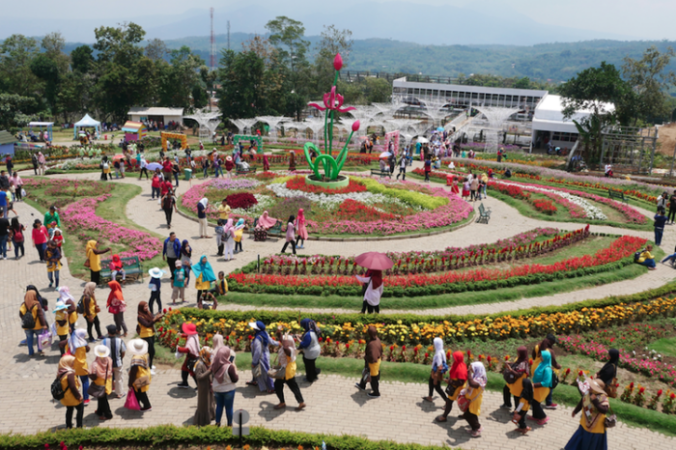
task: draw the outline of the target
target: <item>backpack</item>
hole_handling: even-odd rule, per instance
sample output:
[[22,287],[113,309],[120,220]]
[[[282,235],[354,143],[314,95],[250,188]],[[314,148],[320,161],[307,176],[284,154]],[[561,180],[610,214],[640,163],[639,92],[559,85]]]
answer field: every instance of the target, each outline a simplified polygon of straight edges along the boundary
[[171,210],[172,206],[173,198],[171,195],[166,195],[163,200],[162,204],[162,208],[166,210]]
[[52,398],[57,401],[62,400],[65,396],[66,391],[70,388],[69,387],[68,385],[65,390],[63,388],[61,382],[61,378],[57,377],[53,382],[51,386],[51,390]]
[[79,314],[83,314],[84,312],[84,296],[82,296],[80,300],[78,302],[76,307],[77,311]]
[[551,390],[555,389],[557,387],[559,383],[559,379],[557,374],[553,371],[552,370],[552,375]]
[[635,264],[639,260],[641,255],[645,250],[646,249],[642,249],[634,253],[634,260]]
[[21,230],[14,230],[13,240],[17,243],[23,243],[24,241],[24,239],[23,234]]
[[22,328],[30,330],[34,329],[36,324],[35,319],[32,314],[32,309],[28,311],[28,307],[27,310],[25,314],[21,317],[22,323]]

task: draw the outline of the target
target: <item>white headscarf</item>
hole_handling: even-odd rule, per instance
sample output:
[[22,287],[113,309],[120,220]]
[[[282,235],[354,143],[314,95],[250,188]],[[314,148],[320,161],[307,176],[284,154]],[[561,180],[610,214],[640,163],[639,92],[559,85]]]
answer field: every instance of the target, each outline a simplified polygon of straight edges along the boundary
[[87,345],[87,341],[86,337],[87,333],[85,329],[77,329],[71,334],[68,345],[69,346],[69,350],[73,355],[76,349],[83,347]]
[[446,364],[446,356],[444,350],[443,340],[437,336],[433,341],[435,352],[433,360],[433,366],[443,369],[444,364]]
[[201,203],[206,210],[207,207],[208,201],[209,200],[205,197],[199,201],[200,205]]
[[471,366],[473,373],[472,377],[475,382],[479,383],[482,388],[486,386],[487,382],[487,378],[486,371],[484,365],[480,362],[476,361],[472,363],[471,362]]
[[63,303],[66,303],[68,299],[69,300],[75,301],[74,297],[70,294],[69,288],[66,286],[62,286],[58,288],[60,299]]
[[62,244],[63,243],[67,242],[65,240],[64,233],[57,227],[58,228],[54,228],[54,234],[57,230],[58,231],[61,233],[62,240]]
[[186,346],[190,353],[196,356],[199,356],[201,349],[199,341],[199,338],[197,334],[196,334],[188,336],[186,343]]

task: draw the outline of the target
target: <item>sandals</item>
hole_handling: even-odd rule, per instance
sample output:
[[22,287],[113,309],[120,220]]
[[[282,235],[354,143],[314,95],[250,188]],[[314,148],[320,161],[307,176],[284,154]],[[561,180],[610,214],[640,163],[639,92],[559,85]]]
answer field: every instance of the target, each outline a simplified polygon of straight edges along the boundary
[[532,428],[531,427],[528,427],[524,428],[518,428],[515,430],[523,435],[526,435],[528,432],[532,430]]
[[285,403],[281,403],[275,406],[274,407],[275,410],[279,410],[284,409],[286,408],[286,404]]
[[422,397],[423,400],[427,402],[433,403],[433,398],[431,397]]
[[443,422],[447,422],[448,419],[442,415],[435,418],[436,422],[443,423]]

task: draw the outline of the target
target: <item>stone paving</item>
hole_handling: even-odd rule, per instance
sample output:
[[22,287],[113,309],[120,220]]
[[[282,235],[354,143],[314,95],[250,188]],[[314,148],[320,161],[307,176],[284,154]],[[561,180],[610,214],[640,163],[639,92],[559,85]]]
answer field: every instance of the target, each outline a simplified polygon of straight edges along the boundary
[[[249,410],[253,424],[275,429],[360,435],[373,439],[386,439],[402,442],[456,446],[468,449],[562,448],[577,427],[578,420],[570,417],[570,407],[548,412],[552,420],[544,427],[533,426],[534,430],[526,437],[517,436],[506,412],[499,409],[502,394],[488,391],[484,397],[481,420],[485,430],[481,439],[471,439],[464,430],[466,423],[451,416],[446,424],[437,424],[432,419],[441,412],[442,402],[437,397],[435,407],[421,400],[427,392],[427,385],[389,382],[384,372],[381,399],[371,400],[353,387],[356,378],[327,375],[313,385],[300,383],[308,408],[301,413],[294,410],[295,402],[290,392],[286,392],[289,409],[281,412],[272,409],[277,400],[274,395],[260,395],[257,389],[242,387],[238,389],[235,407]],[[49,387],[57,368],[59,353],[55,347],[47,352],[45,357],[28,358],[26,348],[17,345],[24,336],[17,314],[27,284],[36,284],[53,307],[57,294],[48,284],[44,266],[37,262],[37,251],[27,243],[25,259],[0,261],[0,280],[4,294],[0,301],[0,340],[9,351],[0,353],[0,403],[7,412],[0,417],[0,432],[31,433],[61,426],[64,422],[65,409],[51,401]],[[472,225],[446,234],[395,241],[355,242],[308,241],[305,246],[313,253],[353,255],[366,249],[380,251],[396,249],[402,251],[479,243],[506,238],[538,226],[554,226],[564,229],[577,229],[581,224],[557,224],[524,217],[503,203],[490,198],[484,202],[494,210],[490,225]],[[85,427],[146,426],[164,424],[190,424],[196,405],[195,391],[176,389],[180,376],[179,370],[159,368],[148,393],[154,410],[144,414],[124,410],[122,400],[111,400],[114,420],[100,423],[94,413],[94,401],[85,411]],[[496,304],[478,305],[419,311],[423,314],[461,313],[481,313],[599,298],[609,295],[637,292],[661,285],[673,278],[671,269],[660,265],[657,270],[628,281],[551,296]],[[150,199],[150,183],[127,177],[123,182],[142,185],[144,192],[129,202],[126,214],[144,228],[166,235],[164,216],[158,205]],[[649,430],[632,428],[620,424],[608,433],[612,449],[674,448],[675,440]],[[281,249],[282,241],[258,243],[246,238],[243,252],[234,261],[226,262],[210,257],[215,270],[228,271]],[[173,229],[181,239],[190,239],[195,254],[215,255],[215,239],[195,239],[198,229],[197,224],[181,216],[175,216]],[[145,283],[125,285],[124,294],[129,305],[126,320],[131,330],[135,326],[134,313],[140,300],[148,300],[149,292]],[[84,283],[71,277],[65,259],[60,285],[68,285],[76,298],[81,294]],[[24,203],[16,203],[15,207],[25,225],[41,214]],[[593,231],[631,234],[651,238],[651,233],[592,226]],[[676,241],[675,229],[668,227],[662,248],[669,251]],[[169,302],[169,282],[166,276],[163,285],[164,306]],[[110,313],[101,312],[102,327],[113,322]],[[186,294],[190,306],[194,305],[195,290],[191,285]],[[108,290],[97,290],[98,304],[105,303]],[[249,309],[241,306],[226,304],[218,309]],[[81,174],[71,177],[97,179],[98,174]],[[181,180],[179,193],[185,192],[189,184]],[[243,380],[251,376],[245,372]]]

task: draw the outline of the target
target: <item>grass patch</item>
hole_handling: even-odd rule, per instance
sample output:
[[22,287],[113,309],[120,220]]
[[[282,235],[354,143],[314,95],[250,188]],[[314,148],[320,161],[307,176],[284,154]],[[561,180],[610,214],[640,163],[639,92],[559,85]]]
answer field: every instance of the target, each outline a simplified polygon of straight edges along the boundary
[[[113,185],[110,198],[97,205],[96,212],[100,217],[128,228],[141,230],[163,240],[163,236],[141,227],[127,217],[125,213],[127,203],[133,198],[141,193],[142,188],[135,185],[119,183]],[[63,245],[64,253],[67,258],[71,274],[77,278],[88,279],[89,270],[83,266],[86,258],[85,251],[86,242],[81,241],[77,235],[66,231],[66,227],[62,227],[64,234],[65,241]],[[43,214],[47,209],[31,198],[41,198],[42,202],[52,203],[51,198],[45,194],[45,188],[31,188],[30,195],[25,201]],[[109,258],[111,254],[126,250],[125,246],[110,244],[105,238],[105,233],[97,237],[99,244],[98,248],[105,248],[110,246],[113,252],[102,255],[102,259]],[[149,260],[143,261],[142,265],[147,267],[162,266],[163,262],[160,254]],[[29,228],[30,224],[24,224]]]
[[[473,291],[447,294],[412,297],[386,297],[381,300],[381,307],[388,309],[410,310],[439,308],[475,304],[494,303],[517,300],[524,298],[552,295],[557,293],[568,292],[589,287],[607,284],[637,277],[645,273],[647,269],[643,266],[635,264],[630,264],[618,270],[533,285],[528,285],[484,291]],[[337,295],[325,296],[295,295],[259,294],[240,292],[230,292],[224,301],[240,304],[264,307],[335,308],[360,310],[363,298],[355,296],[341,296]]]
[[652,342],[648,347],[656,351],[664,356],[669,356],[676,357],[676,337],[669,338],[665,338]]

